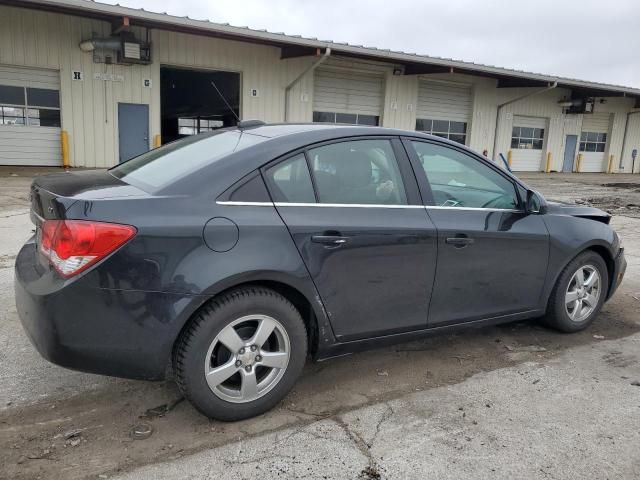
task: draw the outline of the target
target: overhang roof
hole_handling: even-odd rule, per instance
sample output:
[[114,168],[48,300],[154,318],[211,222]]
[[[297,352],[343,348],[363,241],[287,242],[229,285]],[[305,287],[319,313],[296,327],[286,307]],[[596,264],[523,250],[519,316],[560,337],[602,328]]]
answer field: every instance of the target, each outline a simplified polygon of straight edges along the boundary
[[588,96],[625,96],[640,98],[640,88],[635,88],[535,73],[458,60],[376,48],[286,34],[235,26],[178,16],[86,0],[0,0],[0,4],[6,4],[28,8],[35,8],[112,21],[122,17],[128,17],[132,25],[136,25],[230,39],[240,41],[272,45],[282,48],[282,58],[307,55],[314,55],[327,48],[331,48],[332,54],[372,60],[388,62],[404,67],[404,74],[423,74],[452,72],[497,78],[499,87],[509,87],[544,86],[557,82],[559,87],[572,89],[577,95]]

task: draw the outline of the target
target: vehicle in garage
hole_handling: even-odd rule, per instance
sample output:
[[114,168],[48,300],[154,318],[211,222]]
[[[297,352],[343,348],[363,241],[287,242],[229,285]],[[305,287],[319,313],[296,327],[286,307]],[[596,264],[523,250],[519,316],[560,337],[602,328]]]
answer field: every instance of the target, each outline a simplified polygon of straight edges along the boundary
[[506,171],[455,141],[421,133],[375,127],[316,124],[265,125],[251,120],[236,127],[190,136],[146,153],[106,171],[84,171],[36,177],[31,188],[32,215],[37,234],[25,244],[17,257],[15,283],[17,308],[26,332],[45,359],[66,367],[109,375],[152,380],[161,379],[171,361],[183,394],[206,416],[235,421],[265,412],[283,398],[292,387],[309,355],[318,360],[467,325],[484,325],[538,317],[564,333],[586,329],[621,282],[626,266],[623,249],[605,211],[549,202]]

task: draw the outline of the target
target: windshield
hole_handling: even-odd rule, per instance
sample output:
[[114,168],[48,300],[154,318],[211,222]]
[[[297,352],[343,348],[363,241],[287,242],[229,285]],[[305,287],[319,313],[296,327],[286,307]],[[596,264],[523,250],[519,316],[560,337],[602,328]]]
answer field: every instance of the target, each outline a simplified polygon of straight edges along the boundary
[[152,150],[131,159],[112,168],[108,171],[117,178],[147,191],[154,192],[234,152],[248,147],[266,139],[236,130],[208,134],[204,134],[187,137]]

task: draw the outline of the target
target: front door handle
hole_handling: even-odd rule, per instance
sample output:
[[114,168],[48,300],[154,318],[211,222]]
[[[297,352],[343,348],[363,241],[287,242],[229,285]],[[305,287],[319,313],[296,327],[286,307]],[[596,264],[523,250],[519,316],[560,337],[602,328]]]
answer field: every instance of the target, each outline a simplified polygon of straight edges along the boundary
[[344,236],[334,235],[313,235],[311,238],[311,242],[323,244],[327,246],[337,247],[342,245],[348,242],[349,238]]
[[445,243],[452,245],[456,248],[462,248],[474,243],[473,239],[466,236],[458,236],[454,237],[450,237],[445,239]]

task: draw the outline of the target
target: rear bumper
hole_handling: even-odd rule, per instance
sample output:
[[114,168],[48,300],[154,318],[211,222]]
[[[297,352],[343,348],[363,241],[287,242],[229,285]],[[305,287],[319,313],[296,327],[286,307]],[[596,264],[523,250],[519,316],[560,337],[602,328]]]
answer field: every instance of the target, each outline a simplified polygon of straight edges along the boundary
[[608,300],[613,295],[621,283],[625,275],[627,266],[627,262],[624,253],[624,248],[621,248],[617,256],[614,260],[614,272],[611,286],[610,286],[607,298]]
[[14,289],[17,309],[23,327],[34,346],[44,358],[60,366],[87,372],[134,379],[158,380],[163,378],[170,359],[173,343],[183,323],[203,301],[197,296],[189,296],[159,292],[148,292],[99,288],[88,284],[83,277],[73,280],[62,280],[52,271],[39,264],[35,244],[31,241],[26,243],[16,258]]

